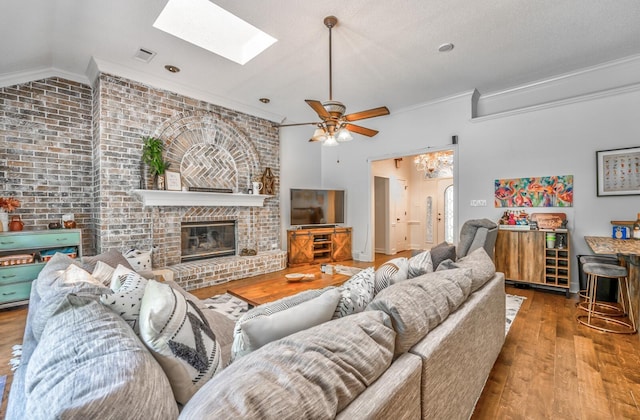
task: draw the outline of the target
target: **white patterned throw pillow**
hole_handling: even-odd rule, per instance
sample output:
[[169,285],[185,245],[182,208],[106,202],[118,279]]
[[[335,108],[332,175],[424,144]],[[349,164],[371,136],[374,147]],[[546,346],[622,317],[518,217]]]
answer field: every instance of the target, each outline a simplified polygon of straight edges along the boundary
[[184,405],[207,381],[223,369],[224,365],[220,346],[213,329],[204,315],[194,302],[188,300],[180,292],[165,284],[149,279],[142,302],[140,313],[140,336],[163,368],[173,389],[176,401]]
[[375,294],[375,274],[373,266],[361,271],[353,276],[340,287],[341,293],[341,297],[333,316],[334,319],[357,313],[362,312],[373,298]]
[[148,271],[152,270],[151,254],[152,252],[151,250],[147,251],[143,251],[135,249],[131,249],[122,254],[131,266],[136,272],[141,272]]
[[393,284],[403,280],[406,280],[408,276],[408,258],[400,257],[388,261],[380,266],[375,272],[375,294],[379,293],[380,291]]
[[139,318],[141,303],[145,290],[148,281],[138,274],[119,265],[114,271],[111,281],[111,289],[114,293],[102,295],[100,299],[103,304],[111,309],[122,317],[132,328],[137,333],[139,333]]

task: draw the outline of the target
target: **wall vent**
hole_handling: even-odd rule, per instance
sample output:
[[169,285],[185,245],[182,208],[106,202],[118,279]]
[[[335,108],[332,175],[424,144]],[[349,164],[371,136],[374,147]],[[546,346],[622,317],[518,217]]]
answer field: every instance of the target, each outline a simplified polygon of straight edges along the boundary
[[136,59],[147,63],[151,61],[156,54],[156,52],[154,52],[148,49],[143,48],[139,48],[139,49],[134,56]]

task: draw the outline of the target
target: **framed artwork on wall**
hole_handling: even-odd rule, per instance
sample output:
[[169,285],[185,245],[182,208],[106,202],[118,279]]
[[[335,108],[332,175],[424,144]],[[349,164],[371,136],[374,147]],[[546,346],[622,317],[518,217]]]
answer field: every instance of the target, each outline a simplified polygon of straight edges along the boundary
[[166,185],[166,189],[169,191],[179,191],[182,189],[181,182],[181,176],[179,172],[165,171]]
[[635,147],[597,151],[596,153],[597,173],[597,196],[607,196],[636,195],[640,194],[640,147]]

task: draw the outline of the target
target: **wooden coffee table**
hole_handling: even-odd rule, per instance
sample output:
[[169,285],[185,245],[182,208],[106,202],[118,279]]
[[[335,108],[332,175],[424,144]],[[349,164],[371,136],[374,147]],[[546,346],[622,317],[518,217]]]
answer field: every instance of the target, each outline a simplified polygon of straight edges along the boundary
[[[266,280],[249,285],[228,288],[227,293],[243,300],[252,306],[256,306],[277,300],[281,298],[293,295],[306,290],[315,289],[320,289],[330,286],[339,286],[351,277],[337,273],[332,275],[321,273],[318,267],[313,273],[315,277],[313,280],[294,281],[290,281],[283,276],[278,278]],[[300,271],[308,274],[308,271]]]

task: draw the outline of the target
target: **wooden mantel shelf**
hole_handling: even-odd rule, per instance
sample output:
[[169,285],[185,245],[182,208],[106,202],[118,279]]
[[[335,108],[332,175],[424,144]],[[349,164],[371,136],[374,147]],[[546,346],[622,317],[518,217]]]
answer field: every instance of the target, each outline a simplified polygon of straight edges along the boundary
[[136,189],[131,191],[131,194],[140,198],[144,206],[179,206],[183,207],[204,206],[214,207],[221,206],[250,207],[263,207],[265,198],[273,197],[271,195],[232,193],[221,193],[181,191],[146,190]]

